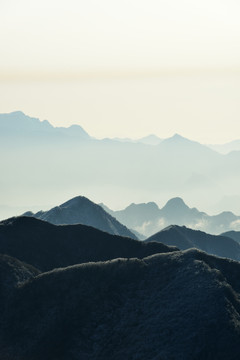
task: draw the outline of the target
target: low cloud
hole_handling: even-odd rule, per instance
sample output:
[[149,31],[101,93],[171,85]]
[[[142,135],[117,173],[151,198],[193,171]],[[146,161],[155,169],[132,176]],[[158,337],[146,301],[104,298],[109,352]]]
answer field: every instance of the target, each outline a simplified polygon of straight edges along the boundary
[[238,220],[236,220],[230,223],[230,227],[231,229],[240,231],[240,219]]

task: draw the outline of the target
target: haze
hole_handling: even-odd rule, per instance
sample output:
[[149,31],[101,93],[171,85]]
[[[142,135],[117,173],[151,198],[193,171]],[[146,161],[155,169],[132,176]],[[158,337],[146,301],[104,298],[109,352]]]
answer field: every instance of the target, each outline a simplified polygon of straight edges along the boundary
[[239,122],[240,73],[239,69],[240,51],[239,47],[240,33],[239,16],[240,4],[236,1],[142,1],[62,1],[40,2],[7,0],[1,1],[0,22],[1,59],[0,66],[0,113],[21,110],[42,120],[47,119],[55,126],[66,126],[76,123],[81,125],[92,135],[101,138],[119,136],[136,138],[152,133],[162,137],[168,137],[176,132],[195,140],[207,143],[222,143],[239,137]]

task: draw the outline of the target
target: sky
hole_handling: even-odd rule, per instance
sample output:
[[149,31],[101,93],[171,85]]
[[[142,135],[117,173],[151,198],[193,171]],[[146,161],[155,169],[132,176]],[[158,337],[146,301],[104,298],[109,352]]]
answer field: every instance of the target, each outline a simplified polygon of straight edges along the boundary
[[136,138],[154,133],[160,137],[167,137],[176,133],[204,143],[223,143],[240,137],[240,106],[240,24],[239,20],[240,4],[237,0],[104,0],[57,0],[40,1],[30,0],[0,0],[0,109],[1,113],[20,110],[31,116],[49,120],[55,126],[69,126],[74,123],[79,124],[94,137],[129,137]]

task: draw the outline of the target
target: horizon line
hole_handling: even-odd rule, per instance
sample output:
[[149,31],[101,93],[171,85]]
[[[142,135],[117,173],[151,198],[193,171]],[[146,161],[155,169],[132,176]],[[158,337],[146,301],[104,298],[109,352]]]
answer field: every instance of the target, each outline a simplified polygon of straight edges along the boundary
[[91,69],[84,71],[44,71],[23,71],[19,70],[11,71],[12,70],[4,71],[0,71],[0,81],[9,82],[15,82],[22,81],[26,82],[37,81],[41,82],[48,81],[73,81],[107,79],[134,79],[150,77],[179,76],[183,75],[188,76],[202,74],[207,74],[211,75],[220,74],[229,74],[240,73],[240,67],[184,67],[174,68],[168,67],[170,68],[152,69],[146,69],[142,68],[136,69],[112,69],[108,70],[100,69]]

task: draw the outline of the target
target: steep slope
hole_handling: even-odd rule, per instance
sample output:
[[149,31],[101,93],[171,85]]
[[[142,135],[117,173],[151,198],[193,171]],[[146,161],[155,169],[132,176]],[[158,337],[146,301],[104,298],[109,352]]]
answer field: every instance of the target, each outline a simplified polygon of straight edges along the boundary
[[225,257],[239,261],[240,261],[240,246],[237,242],[230,238],[225,236],[219,236],[211,235],[201,231],[198,231],[186,228],[185,226],[182,227],[175,225],[168,227],[154,235],[145,240],[146,242],[151,241],[157,241],[168,245],[176,246],[182,250],[190,248],[196,248],[204,251],[210,254],[213,254],[218,256]]
[[63,224],[81,224],[91,226],[114,235],[128,236],[134,239],[138,238],[125,226],[118,222],[115,218],[110,215],[100,206],[94,203],[85,197],[81,196],[78,196],[64,203],[45,212],[41,211],[35,214],[28,212],[23,215],[28,216],[32,216],[51,223],[56,225]]
[[120,257],[124,257],[128,258],[135,257],[142,258],[146,256],[160,252],[174,251],[177,248],[171,248],[163,244],[153,243],[145,243],[125,237],[115,236],[88,226],[82,225],[67,225],[57,226],[35,218],[27,217],[20,217],[16,218],[11,218],[0,222],[0,252],[14,257],[31,265],[42,271],[50,270],[56,268],[92,261],[102,261]]
[[144,259],[119,259],[103,263],[90,263],[57,270],[40,275],[18,288],[14,297],[9,302],[8,310],[1,314],[2,321],[0,325],[0,355],[2,359],[21,360],[81,360],[144,359],[200,360],[204,359],[235,360],[240,357],[240,287],[239,282],[240,264],[235,262],[210,256],[197,250],[155,255]]

